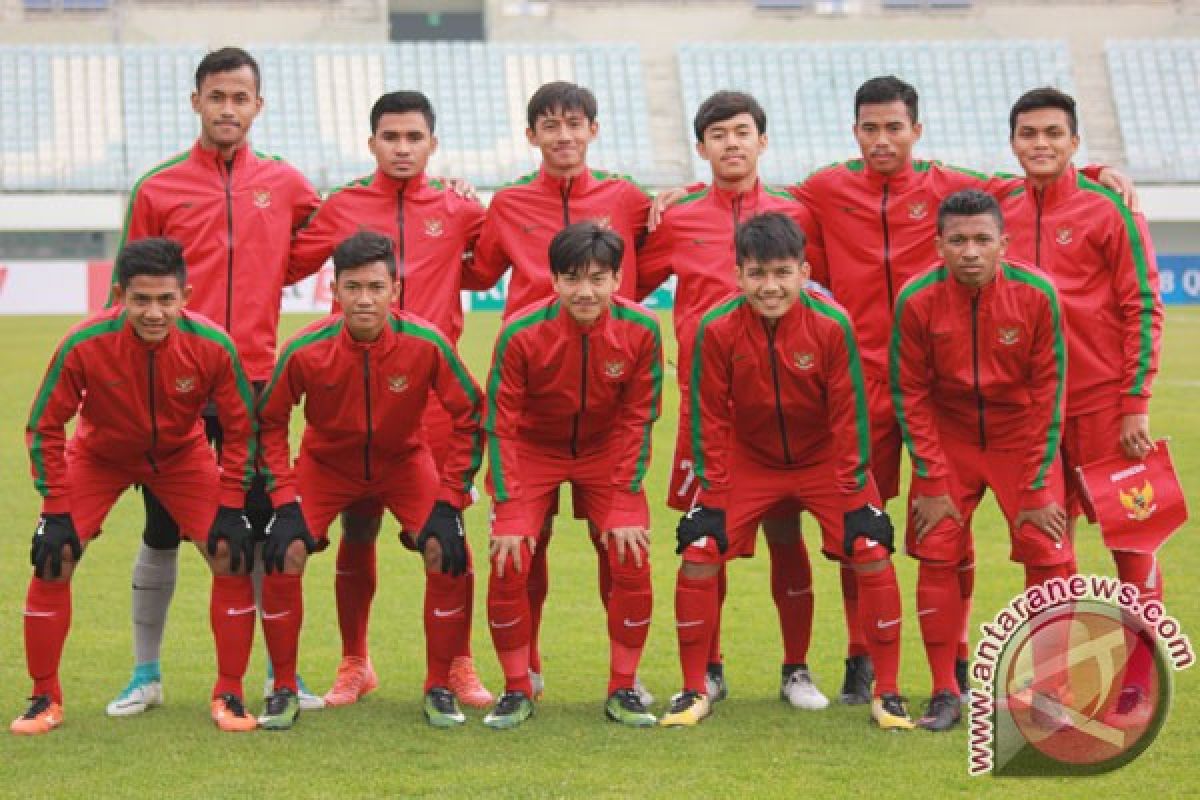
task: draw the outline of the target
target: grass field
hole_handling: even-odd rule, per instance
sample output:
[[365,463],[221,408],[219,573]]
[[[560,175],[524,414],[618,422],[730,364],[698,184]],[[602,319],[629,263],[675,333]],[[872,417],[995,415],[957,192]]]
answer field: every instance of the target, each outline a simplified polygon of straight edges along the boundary
[[[864,708],[833,707],[823,712],[797,712],[778,700],[779,636],[764,557],[732,567],[723,641],[731,696],[703,726],[690,730],[626,730],[603,720],[608,639],[595,587],[594,559],[580,523],[561,522],[551,550],[551,587],[543,633],[547,696],[533,719],[515,733],[490,732],[472,711],[466,728],[441,733],[425,726],[419,706],[423,659],[420,606],[423,592],[417,559],[399,546],[390,521],[381,540],[380,581],[371,628],[372,652],[383,686],[355,707],[309,714],[288,734],[221,735],[207,718],[214,657],[207,616],[209,580],[199,555],[185,550],[163,658],[168,704],[139,718],[110,720],[102,708],[124,684],[131,664],[129,575],[141,528],[141,502],[131,491],[121,501],[75,577],[73,627],[63,662],[67,723],[51,736],[25,740],[0,733],[0,795],[13,797],[220,796],[326,797],[331,796],[695,797],[1026,796],[1032,791],[1056,797],[1194,797],[1200,795],[1200,669],[1176,674],[1176,702],[1164,731],[1146,755],[1119,772],[1091,779],[970,779],[966,773],[966,733],[888,735],[870,728]],[[23,660],[21,610],[29,573],[28,546],[39,508],[21,435],[30,403],[53,347],[72,319],[2,317],[0,321],[0,431],[0,518],[10,520],[0,545],[0,706],[5,722],[24,710],[29,685]],[[1194,509],[1200,480],[1200,348],[1200,309],[1172,309],[1153,411],[1154,433],[1169,436]],[[655,615],[641,673],[662,707],[680,682],[672,622],[674,516],[661,506],[676,417],[674,390],[668,391],[648,487],[654,510]],[[300,670],[316,691],[328,688],[340,653],[333,599],[333,559],[332,551],[309,562]],[[1007,539],[990,500],[978,517],[975,621],[988,619],[1022,587],[1022,571],[1007,561]],[[817,608],[811,666],[825,693],[837,692],[845,643],[836,569],[814,551]],[[1200,562],[1193,524],[1178,534],[1162,551],[1169,610],[1200,645]],[[917,711],[928,697],[928,674],[914,614],[915,564],[898,557],[905,611],[902,685]],[[482,383],[498,321],[494,314],[477,313],[469,317],[462,355]],[[486,684],[496,690],[502,682],[484,623],[482,574],[474,630],[475,655]],[[1080,571],[1110,573],[1113,567],[1093,528],[1080,536]],[[247,698],[257,714],[263,669],[261,638],[248,673]],[[486,547],[485,504],[468,512],[469,532],[478,553]],[[291,316],[283,324],[289,332],[308,320]]]

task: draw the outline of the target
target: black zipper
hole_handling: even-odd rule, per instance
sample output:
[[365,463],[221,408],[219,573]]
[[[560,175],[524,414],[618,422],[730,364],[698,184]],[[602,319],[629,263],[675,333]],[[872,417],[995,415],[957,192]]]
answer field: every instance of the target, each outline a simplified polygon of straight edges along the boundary
[[884,183],[880,210],[882,227],[884,249],[883,260],[888,297],[888,307],[889,313],[894,305],[894,291],[890,257],[890,234],[887,215],[887,206],[889,191],[889,185]]
[[232,317],[233,286],[234,254],[234,239],[231,183],[232,177],[232,160],[226,164],[225,182],[224,186],[226,199],[227,245],[227,276],[226,309],[226,331],[231,331]]
[[571,442],[571,457],[577,457],[577,442],[580,423],[583,416],[586,412],[588,365],[589,347],[588,334],[583,334],[582,339],[581,380],[581,394],[579,410],[573,420]]
[[1034,197],[1036,205],[1035,242],[1035,266],[1041,268],[1040,259],[1042,232],[1043,199],[1039,190],[1034,189]]
[[571,224],[569,208],[569,199],[570,189],[573,181],[573,177],[566,179],[560,191],[562,201],[563,223],[564,227]]
[[980,387],[979,363],[978,326],[978,309],[981,294],[977,293],[972,299],[971,305],[972,321],[972,347],[974,388],[977,400],[978,422],[981,449],[986,450],[987,444],[984,415],[985,411],[985,402]]
[[397,194],[398,205],[397,210],[398,238],[397,267],[397,274],[400,284],[398,303],[401,310],[405,309],[406,273],[405,239],[404,200],[404,192],[402,188]]
[[366,431],[363,456],[364,462],[364,480],[371,481],[370,447],[371,449],[372,431],[371,387],[369,359],[371,351],[364,349],[363,354],[363,374],[366,420]]
[[155,392],[156,375],[155,362],[155,350],[151,349],[148,353],[148,399],[151,429],[151,443],[150,448],[147,452],[147,459],[154,473],[158,474],[158,469],[154,455],[157,446],[158,434],[156,411]]
[[768,323],[766,319],[762,320],[766,332],[774,391],[778,425],[780,430],[782,449],[785,463],[790,465],[792,461],[789,446],[785,418],[782,405],[781,392],[776,354],[774,345],[775,331]]

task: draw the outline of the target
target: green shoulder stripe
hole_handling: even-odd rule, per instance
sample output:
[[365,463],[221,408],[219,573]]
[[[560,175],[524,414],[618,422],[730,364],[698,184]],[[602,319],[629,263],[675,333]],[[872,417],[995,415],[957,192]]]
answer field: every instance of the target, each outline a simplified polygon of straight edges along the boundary
[[865,165],[863,159],[859,158],[842,161],[834,161],[811,171],[805,180],[823,172],[841,167],[843,167],[851,172],[863,172]]
[[1131,248],[1139,290],[1139,348],[1138,363],[1130,394],[1139,397],[1147,391],[1146,380],[1153,361],[1154,348],[1153,337],[1153,325],[1156,297],[1151,281],[1146,245],[1131,211],[1116,193],[1087,178],[1081,173],[1077,173],[1077,184],[1081,189],[1099,194],[1110,200],[1120,213]]
[[900,322],[907,302],[918,293],[935,284],[943,282],[947,279],[947,270],[943,267],[926,274],[903,288],[896,300],[889,351],[889,383],[898,423],[904,443],[910,453],[914,472],[918,477],[928,478],[928,465],[917,453],[907,416],[902,392],[900,388],[900,363],[901,343]]
[[31,434],[29,449],[35,472],[35,488],[44,497],[47,493],[43,438],[37,429],[50,398],[60,379],[66,358],[73,349],[85,341],[106,334],[118,333],[124,324],[127,315],[123,311],[119,316],[84,327],[76,331],[63,341],[53,359],[36,396],[27,424],[27,432]]
[[[155,175],[168,169],[186,160],[192,151],[188,150],[175,155],[153,167],[143,174],[134,184],[130,192],[120,238],[117,247],[118,254],[123,249],[127,242],[135,201],[139,192],[146,181]],[[111,278],[109,294],[105,307],[112,307],[114,300],[111,287],[117,281],[116,264],[115,259]]]
[[711,187],[706,186],[702,188],[687,194],[680,198],[674,205],[681,205],[694,202],[703,198],[709,194]]
[[619,180],[630,184],[649,197],[651,194],[644,185],[635,179],[631,175],[602,170],[594,169],[590,171],[593,178],[598,181],[613,180]]
[[342,191],[355,187],[366,187],[372,184],[375,176],[375,172],[370,174],[347,182],[338,186],[334,187],[327,192],[317,206],[301,223],[298,230],[307,228],[311,223],[319,214],[324,207],[325,203],[332,197]]
[[768,194],[776,197],[794,202],[798,202],[788,191],[765,185],[763,185],[764,191]]
[[[652,364],[653,395],[651,401],[651,412],[642,433],[642,441],[633,477],[627,490],[636,493],[641,489],[648,466],[652,440],[652,431],[656,416],[652,410],[660,407],[663,377],[661,360],[656,358]],[[638,324],[648,330],[653,337],[656,352],[662,354],[661,330],[658,321],[651,316],[629,307],[613,305],[612,312],[614,318]]]
[[267,152],[255,149],[253,151],[254,155],[261,159],[266,160],[280,162],[285,162],[285,159],[280,155]]
[[695,473],[704,488],[710,487],[706,472],[704,456],[701,416],[702,344],[707,329],[713,322],[734,312],[747,302],[744,295],[739,295],[712,309],[703,317],[698,328],[693,348],[689,390],[690,420],[691,429],[690,433]]
[[501,331],[494,351],[492,366],[488,381],[484,429],[487,430],[489,466],[497,502],[504,502],[510,499],[504,474],[500,455],[498,438],[493,433],[497,415],[496,398],[500,388],[501,379],[500,372],[507,349],[513,337],[518,333],[532,326],[555,319],[562,307],[558,301],[546,307],[536,310],[509,322]]
[[1005,278],[1034,287],[1045,295],[1051,310],[1053,329],[1053,350],[1058,376],[1055,389],[1054,408],[1047,434],[1044,453],[1033,484],[1030,488],[1040,489],[1045,486],[1046,476],[1059,454],[1063,429],[1062,411],[1067,371],[1067,351],[1062,325],[1058,293],[1053,284],[1041,275],[1014,266],[1005,262],[1003,266]]
[[533,182],[536,178],[538,174],[538,170],[534,170],[511,181],[502,185],[497,191],[502,190],[506,188],[527,185]]

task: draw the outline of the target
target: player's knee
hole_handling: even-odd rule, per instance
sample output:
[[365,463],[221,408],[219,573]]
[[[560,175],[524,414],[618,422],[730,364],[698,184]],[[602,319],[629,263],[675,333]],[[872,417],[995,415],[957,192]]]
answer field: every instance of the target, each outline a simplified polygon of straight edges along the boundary
[[639,547],[640,555],[640,565],[628,547],[624,553],[623,562],[614,547],[610,545],[607,556],[614,587],[637,589],[650,586],[651,570],[649,560],[649,553]]
[[720,564],[714,563],[705,563],[684,560],[680,568],[680,575],[685,578],[691,580],[702,580],[715,577],[720,571]]
[[800,520],[798,515],[770,518],[762,520],[762,528],[764,536],[769,544],[790,544],[799,540],[801,533]]
[[292,575],[302,575],[304,571],[308,556],[308,552],[304,542],[297,540],[293,540],[289,545],[285,554],[284,569],[284,573]]
[[214,575],[225,576],[232,574],[231,563],[231,550],[226,540],[220,538],[210,552],[207,544],[196,543],[202,554],[209,563]]
[[374,540],[380,532],[382,521],[382,515],[364,516],[343,511],[340,518],[343,536],[347,539],[360,542]]
[[441,545],[436,538],[431,537],[426,540],[422,554],[425,567],[427,572],[441,572],[442,558],[443,554]]

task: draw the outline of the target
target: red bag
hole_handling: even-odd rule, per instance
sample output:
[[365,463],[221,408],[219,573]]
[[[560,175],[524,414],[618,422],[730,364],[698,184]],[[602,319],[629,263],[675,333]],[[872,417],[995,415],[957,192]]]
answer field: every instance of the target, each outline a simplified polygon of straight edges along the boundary
[[1094,511],[1106,546],[1114,550],[1124,550],[1153,554],[1189,517],[1182,488],[1170,456],[1167,439],[1156,442],[1157,448],[1142,461],[1115,456],[1077,468],[1087,499]]

